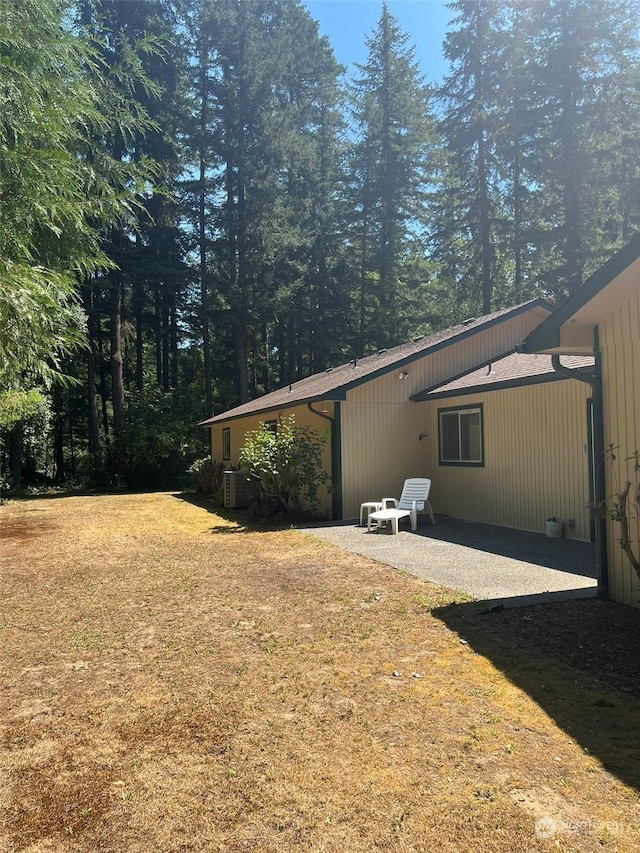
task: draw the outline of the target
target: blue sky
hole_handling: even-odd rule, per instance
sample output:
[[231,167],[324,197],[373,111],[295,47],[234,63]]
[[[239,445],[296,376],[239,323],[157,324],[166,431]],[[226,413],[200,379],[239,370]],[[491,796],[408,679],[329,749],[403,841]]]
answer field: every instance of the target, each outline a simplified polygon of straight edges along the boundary
[[[366,59],[365,36],[371,35],[380,16],[383,0],[303,0],[313,18],[319,22],[320,33],[328,37],[338,61],[347,66],[354,62],[362,62]],[[448,69],[442,57],[442,42],[452,13],[443,0],[387,0],[388,8],[397,20],[401,29],[409,35],[409,45],[416,47],[416,58],[428,82],[439,82]]]

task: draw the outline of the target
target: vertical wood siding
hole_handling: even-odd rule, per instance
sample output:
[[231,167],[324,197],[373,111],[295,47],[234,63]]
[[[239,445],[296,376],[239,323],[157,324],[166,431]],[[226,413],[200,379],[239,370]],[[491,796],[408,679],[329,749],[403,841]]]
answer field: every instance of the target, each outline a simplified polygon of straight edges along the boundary
[[384,497],[399,497],[404,479],[414,476],[430,476],[426,442],[418,439],[419,433],[426,432],[425,425],[418,420],[419,405],[407,401],[403,403],[362,401],[352,405],[350,399],[342,411],[348,410],[348,428],[343,434],[342,458],[343,462],[343,517],[354,518],[358,516],[360,503],[370,500],[380,500]]
[[[602,354],[604,425],[604,445],[618,447],[614,464],[605,463],[605,481],[608,496],[617,491],[628,480],[635,484],[636,475],[633,469],[633,463],[625,461],[636,449],[640,450],[640,294],[636,293],[627,303],[606,318],[600,326],[600,343]],[[607,543],[610,586],[610,598],[628,604],[640,604],[640,583],[619,545],[619,524],[607,520]],[[633,533],[637,549],[640,536],[636,524]]]
[[[514,349],[547,314],[536,309],[503,322],[417,360],[402,368],[409,376],[400,380],[400,369],[365,383],[349,391],[342,409],[343,518],[357,518],[361,502],[399,495],[404,479],[411,476],[433,476],[434,464],[431,447],[437,436],[435,425],[425,421],[425,405],[410,402],[410,396],[436,384],[449,381],[482,363]],[[419,434],[429,434],[429,439],[419,440]]]
[[[575,380],[563,380],[543,384],[457,397],[420,404],[428,413],[432,487],[434,510],[451,516],[544,533],[546,518],[573,519],[576,527],[563,530],[566,537],[589,541],[590,535],[589,513],[586,507],[589,497],[586,410],[586,403],[591,391],[586,384]],[[438,460],[437,419],[439,407],[466,406],[483,403],[484,467],[440,466]]]

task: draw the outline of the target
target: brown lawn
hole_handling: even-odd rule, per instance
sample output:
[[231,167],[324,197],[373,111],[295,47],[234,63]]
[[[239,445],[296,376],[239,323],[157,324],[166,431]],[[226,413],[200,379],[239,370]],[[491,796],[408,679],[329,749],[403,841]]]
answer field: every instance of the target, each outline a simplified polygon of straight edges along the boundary
[[[612,620],[637,641],[637,612],[597,602],[488,615],[452,592],[319,542],[298,530],[255,530],[170,494],[33,499],[0,508],[0,853],[68,851],[321,851],[347,853],[384,850],[519,853],[523,851],[637,851],[640,847],[640,706],[634,690],[609,654],[604,674],[597,666],[597,643],[589,644],[591,618],[605,635]],[[638,645],[626,657],[637,662]]]

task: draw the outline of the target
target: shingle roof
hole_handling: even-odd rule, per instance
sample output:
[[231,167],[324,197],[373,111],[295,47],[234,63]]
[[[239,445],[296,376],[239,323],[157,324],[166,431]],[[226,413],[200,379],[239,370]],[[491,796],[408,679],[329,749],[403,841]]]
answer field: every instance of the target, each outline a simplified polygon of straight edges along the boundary
[[[530,355],[513,352],[483,365],[449,382],[434,386],[411,397],[412,401],[422,401],[436,398],[455,396],[528,384],[535,384],[567,378],[553,370],[551,355]],[[588,370],[593,368],[594,358],[586,356],[564,356],[561,365],[573,370]]]
[[347,363],[313,375],[214,416],[199,424],[204,426],[245,416],[279,409],[288,406],[322,400],[344,400],[349,389],[411,362],[441,348],[451,345],[484,329],[537,307],[552,312],[552,307],[542,299],[534,299],[520,305],[479,317],[470,319],[450,328],[416,338],[409,342]]

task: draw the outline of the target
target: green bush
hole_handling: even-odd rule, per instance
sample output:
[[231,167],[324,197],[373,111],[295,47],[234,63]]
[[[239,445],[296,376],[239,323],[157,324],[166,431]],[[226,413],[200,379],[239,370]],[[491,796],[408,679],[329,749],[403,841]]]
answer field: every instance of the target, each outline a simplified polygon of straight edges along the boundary
[[279,418],[276,432],[266,423],[260,423],[258,429],[246,432],[244,445],[240,451],[240,463],[258,480],[260,500],[259,511],[266,516],[282,512],[298,517],[317,514],[320,501],[318,489],[329,482],[329,477],[322,465],[322,455],[327,436],[322,437],[310,427],[296,428],[294,414]]
[[196,492],[208,495],[213,497],[217,504],[221,504],[223,495],[223,474],[225,467],[223,463],[212,460],[210,456],[195,460],[189,468],[188,472],[192,477],[194,481]]

